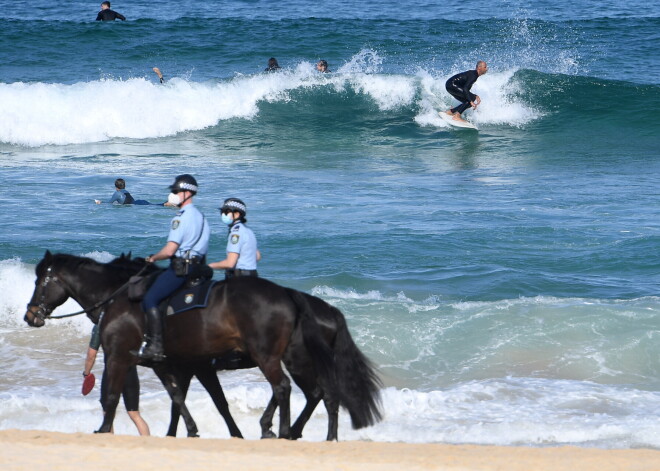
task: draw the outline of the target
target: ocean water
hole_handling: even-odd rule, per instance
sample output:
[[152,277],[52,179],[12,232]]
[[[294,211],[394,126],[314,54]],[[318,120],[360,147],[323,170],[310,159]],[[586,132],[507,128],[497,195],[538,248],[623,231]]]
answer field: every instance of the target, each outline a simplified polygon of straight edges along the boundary
[[[112,195],[114,178],[123,177],[134,197],[163,202],[175,175],[192,172],[201,184],[196,203],[212,222],[211,260],[223,259],[226,233],[216,209],[226,196],[244,198],[263,256],[258,271],[268,279],[315,294],[341,309],[358,346],[377,366],[383,380],[383,423],[353,432],[346,414],[340,417],[340,439],[545,446],[572,445],[607,448],[660,447],[660,209],[660,112],[660,7],[654,2],[575,1],[367,2],[293,0],[112,2],[128,22],[95,23],[97,5],[78,1],[57,5],[38,0],[5,5],[0,25],[0,178],[4,185],[0,245],[0,427],[91,433],[102,421],[97,388],[87,397],[80,396],[81,373],[91,325],[85,317],[51,322],[44,328],[31,329],[21,320],[34,287],[34,268],[46,249],[107,261],[125,251],[144,256],[163,246],[172,210],[160,207],[116,207],[92,203]],[[269,387],[257,370],[221,373],[232,412],[247,439],[259,438],[258,420],[270,396]],[[473,86],[483,105],[466,114],[480,132],[449,129],[436,113],[454,104],[443,88],[447,77],[487,60],[490,70]],[[170,401],[151,372],[141,367],[141,409],[154,434],[165,434]],[[228,437],[226,427],[196,382],[187,401],[203,437]],[[327,416],[320,406],[304,432],[305,440],[324,440]],[[120,405],[115,433],[137,434]],[[276,56],[283,70],[273,74],[262,73],[269,57]],[[328,59],[332,73],[320,76],[313,68],[318,59]],[[293,416],[304,406],[301,392],[293,390]],[[77,303],[68,300],[55,314],[77,311]],[[161,68],[167,81],[161,86],[151,68]]]

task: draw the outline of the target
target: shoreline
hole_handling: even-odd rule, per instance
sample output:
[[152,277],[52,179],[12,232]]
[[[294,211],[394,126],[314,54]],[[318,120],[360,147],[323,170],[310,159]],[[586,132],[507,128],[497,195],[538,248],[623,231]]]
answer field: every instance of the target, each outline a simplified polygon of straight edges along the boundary
[[293,469],[327,471],[425,470],[497,470],[516,471],[549,470],[637,471],[657,471],[660,467],[660,450],[644,449],[597,449],[569,446],[545,448],[469,445],[424,444],[350,441],[342,442],[314,442],[274,440],[198,439],[69,433],[14,429],[0,431],[0,467],[4,470],[28,470],[37,471],[94,469],[115,470],[141,470],[178,471],[182,469],[208,469],[212,466],[245,471],[289,471]]

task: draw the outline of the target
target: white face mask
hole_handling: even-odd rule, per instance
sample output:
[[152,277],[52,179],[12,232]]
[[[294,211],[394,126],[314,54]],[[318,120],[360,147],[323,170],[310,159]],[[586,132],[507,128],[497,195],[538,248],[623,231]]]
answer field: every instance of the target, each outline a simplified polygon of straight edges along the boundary
[[168,196],[168,203],[175,206],[179,206],[181,204],[181,200],[180,199],[179,194],[170,193]]

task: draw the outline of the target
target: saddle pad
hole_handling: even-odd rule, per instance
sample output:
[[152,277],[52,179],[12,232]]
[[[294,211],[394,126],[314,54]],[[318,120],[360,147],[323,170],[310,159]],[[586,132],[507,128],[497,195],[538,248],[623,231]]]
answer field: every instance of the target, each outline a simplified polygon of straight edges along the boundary
[[164,301],[167,305],[165,310],[161,304],[161,312],[166,312],[167,316],[192,309],[206,307],[208,302],[208,297],[211,289],[218,281],[210,279],[194,286],[185,286],[176,291],[172,296]]

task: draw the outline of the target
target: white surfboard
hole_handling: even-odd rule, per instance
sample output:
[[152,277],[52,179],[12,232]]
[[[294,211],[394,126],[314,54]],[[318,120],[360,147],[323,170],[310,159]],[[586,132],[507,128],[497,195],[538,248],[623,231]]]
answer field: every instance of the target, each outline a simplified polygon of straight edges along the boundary
[[468,121],[456,120],[453,119],[453,116],[449,115],[444,111],[437,112],[441,118],[450,125],[454,127],[461,128],[469,129],[478,130],[476,126]]

